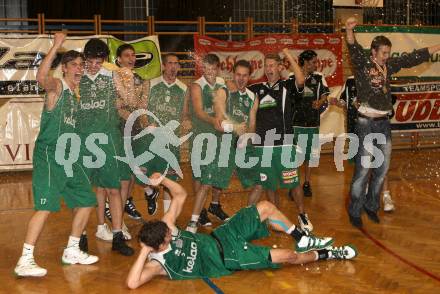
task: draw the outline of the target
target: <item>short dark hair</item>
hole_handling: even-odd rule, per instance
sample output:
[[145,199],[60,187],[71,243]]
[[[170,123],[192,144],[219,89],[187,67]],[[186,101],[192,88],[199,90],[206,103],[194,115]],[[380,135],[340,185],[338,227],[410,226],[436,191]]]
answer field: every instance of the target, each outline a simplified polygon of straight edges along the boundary
[[374,38],[371,43],[371,49],[378,50],[380,46],[387,46],[391,47],[392,45],[391,41],[386,37],[382,35],[379,35]]
[[234,64],[233,68],[233,72],[235,72],[238,67],[244,67],[248,69],[249,70],[249,74],[251,74],[252,70],[252,67],[249,61],[245,60],[241,59],[243,60],[239,60]]
[[166,63],[169,57],[176,57],[178,59],[180,58],[176,55],[178,54],[172,53],[168,53],[162,56],[162,63]]
[[134,53],[135,51],[135,50],[133,46],[129,44],[124,44],[120,45],[117,49],[116,54],[117,57],[120,57],[124,51],[129,49],[133,51]]
[[267,55],[266,53],[264,60],[270,59],[274,60],[279,64],[281,64],[282,61],[281,58],[278,53],[268,53]]
[[313,50],[305,50],[299,55],[298,60],[299,65],[302,66],[304,65],[305,61],[309,61],[313,59],[313,58],[318,56],[316,52]]
[[210,53],[210,54],[205,55],[202,60],[203,63],[206,63],[212,65],[218,65],[220,64],[220,60],[218,56],[215,54]]
[[70,51],[65,52],[62,57],[61,60],[61,64],[66,65],[67,63],[72,61],[77,58],[82,58],[84,61],[84,55],[81,53],[77,51],[73,50],[68,50]]
[[156,250],[158,250],[160,246],[164,241],[169,229],[166,223],[162,221],[158,220],[154,220],[145,222],[139,232],[138,236],[138,240],[146,245],[151,247]]
[[104,41],[101,40],[96,38],[92,38],[85,44],[84,51],[85,58],[100,58],[107,59],[107,58],[109,54],[109,49],[107,45]]

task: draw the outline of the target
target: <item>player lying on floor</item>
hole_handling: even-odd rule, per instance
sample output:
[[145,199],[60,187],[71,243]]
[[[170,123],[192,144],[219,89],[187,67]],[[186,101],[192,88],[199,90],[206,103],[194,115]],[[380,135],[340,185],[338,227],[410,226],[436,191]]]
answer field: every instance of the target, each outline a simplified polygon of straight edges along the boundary
[[[303,264],[319,260],[338,259],[351,259],[358,255],[354,246],[348,245],[333,248],[333,239],[328,237],[319,238],[301,231],[269,201],[263,201],[240,210],[226,222],[217,228],[210,234],[193,233],[176,228],[175,222],[181,213],[187,194],[181,185],[167,178],[160,179],[160,174],[153,174],[151,179],[168,188],[171,193],[172,199],[170,208],[160,221],[155,220],[145,223],[141,229],[138,238],[141,246],[141,250],[137,259],[131,268],[127,278],[127,286],[132,289],[137,288],[159,275],[164,275],[174,280],[191,279],[210,277],[218,277],[231,274],[235,271],[242,270],[273,268],[279,268],[282,263],[297,264]],[[292,236],[296,243],[295,249],[275,249],[265,246],[253,245],[251,241],[269,236],[268,224],[275,230],[284,232]]]

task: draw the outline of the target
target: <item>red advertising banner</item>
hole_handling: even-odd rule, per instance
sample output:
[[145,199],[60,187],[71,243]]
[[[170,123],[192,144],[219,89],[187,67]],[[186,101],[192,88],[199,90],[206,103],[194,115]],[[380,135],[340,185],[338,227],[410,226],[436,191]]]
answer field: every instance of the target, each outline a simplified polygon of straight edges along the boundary
[[[196,57],[201,57],[209,53],[213,53],[219,56],[221,63],[221,76],[227,79],[232,77],[232,70],[234,63],[238,60],[243,59],[247,60],[252,64],[253,70],[250,83],[260,82],[265,80],[264,69],[264,58],[265,54],[270,53],[281,52],[283,48],[287,47],[294,56],[298,56],[301,52],[307,49],[315,50],[318,55],[319,65],[317,71],[322,72],[325,77],[329,87],[343,85],[342,49],[342,40],[340,34],[297,34],[293,35],[274,35],[257,37],[243,42],[224,41],[204,36],[194,35],[194,45]],[[196,75],[201,76],[202,71],[200,58],[196,58]]]
[[416,131],[440,129],[440,82],[426,82],[424,83],[413,83],[397,85],[392,85],[392,95],[396,96],[396,102],[394,105],[395,114],[392,120],[392,129],[398,131]]

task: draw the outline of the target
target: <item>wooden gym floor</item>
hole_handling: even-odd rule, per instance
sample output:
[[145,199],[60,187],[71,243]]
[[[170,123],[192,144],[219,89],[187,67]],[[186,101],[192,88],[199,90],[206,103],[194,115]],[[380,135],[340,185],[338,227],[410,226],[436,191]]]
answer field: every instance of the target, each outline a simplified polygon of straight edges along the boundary
[[[394,151],[389,177],[392,196],[396,204],[396,211],[390,214],[380,211],[381,224],[374,224],[364,216],[364,230],[354,229],[349,223],[345,208],[353,167],[346,163],[344,172],[336,172],[332,155],[322,155],[320,167],[313,169],[312,182],[314,197],[305,199],[306,209],[318,235],[333,236],[336,244],[354,243],[361,254],[354,261],[329,261],[300,266],[285,266],[282,270],[244,271],[219,279],[184,281],[170,281],[163,276],[132,292],[150,293],[324,293],[440,293],[440,149],[417,151]],[[27,222],[32,214],[31,172],[0,173],[0,247],[2,252],[0,260],[0,293],[122,293],[128,291],[124,283],[130,265],[136,257],[123,257],[112,252],[110,243],[98,241],[94,238],[96,217],[92,215],[88,226],[90,251],[100,257],[99,264],[88,266],[62,266],[60,260],[70,229],[71,213],[66,207],[51,216],[37,245],[35,256],[38,264],[48,269],[48,275],[43,278],[17,279],[13,274],[13,269],[21,251]],[[246,204],[246,193],[240,190],[238,181],[234,179],[230,189],[223,194],[222,200],[225,211],[232,214]],[[193,201],[189,169],[186,165],[183,184],[189,192],[188,201],[178,223],[182,228],[190,218]],[[291,238],[274,232],[271,237],[259,243],[288,249],[292,245]],[[295,205],[286,196],[286,191],[282,191],[282,211],[296,221]],[[141,190],[138,186],[134,195],[138,209],[148,218]],[[134,236],[141,223],[126,218],[126,222]],[[130,241],[131,246],[140,249],[136,241]],[[157,216],[162,215],[161,204]]]

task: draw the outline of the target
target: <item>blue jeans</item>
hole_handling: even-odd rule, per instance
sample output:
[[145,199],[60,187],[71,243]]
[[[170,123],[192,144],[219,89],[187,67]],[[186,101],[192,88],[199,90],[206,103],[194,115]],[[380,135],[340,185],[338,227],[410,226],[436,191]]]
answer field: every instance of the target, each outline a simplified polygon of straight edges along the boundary
[[[359,150],[355,157],[355,167],[351,185],[349,210],[349,214],[354,217],[360,217],[364,207],[369,210],[376,212],[380,206],[380,197],[384,179],[388,171],[390,163],[392,146],[391,139],[391,131],[389,119],[379,120],[375,120],[362,117],[358,117],[356,121],[355,132],[359,139]],[[374,132],[375,136],[379,136],[384,140],[368,140]],[[374,158],[372,165],[367,164]],[[368,192],[366,192],[367,184],[368,182]],[[372,144],[367,143],[372,141]]]

